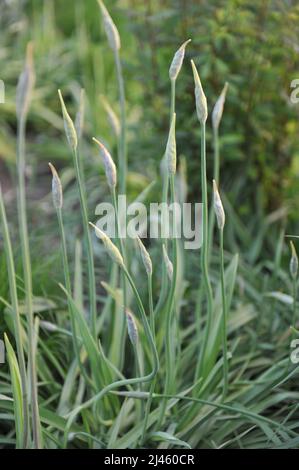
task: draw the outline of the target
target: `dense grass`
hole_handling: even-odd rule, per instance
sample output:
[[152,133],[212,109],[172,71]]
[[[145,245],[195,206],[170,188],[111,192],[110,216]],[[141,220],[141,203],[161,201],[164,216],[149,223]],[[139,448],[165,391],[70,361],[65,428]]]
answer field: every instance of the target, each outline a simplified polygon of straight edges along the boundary
[[[297,392],[296,384],[298,369],[289,359],[291,339],[297,336],[296,326],[297,264],[294,248],[291,253],[285,241],[285,212],[275,212],[266,217],[263,212],[253,215],[245,225],[240,218],[237,205],[229,200],[222,189],[220,169],[222,125],[226,118],[223,93],[215,106],[211,125],[205,93],[206,84],[200,80],[200,68],[183,61],[185,50],[180,49],[170,69],[169,96],[169,129],[156,145],[162,160],[160,180],[152,183],[150,179],[130,172],[130,151],[123,82],[122,55],[117,30],[107,10],[99,2],[108,40],[101,49],[111,62],[111,76],[115,77],[120,106],[114,109],[113,133],[108,144],[96,123],[87,122],[83,115],[84,96],[75,86],[74,96],[81,95],[76,119],[75,105],[61,96],[62,120],[55,114],[46,113],[61,132],[63,122],[67,139],[59,143],[67,165],[61,172],[53,166],[60,150],[51,156],[52,182],[44,160],[47,190],[42,200],[32,206],[31,193],[25,185],[25,169],[31,156],[24,138],[36,140],[26,121],[30,104],[34,107],[32,50],[30,45],[18,88],[17,190],[19,223],[10,211],[6,214],[9,201],[0,193],[1,232],[2,236],[1,277],[9,281],[1,283],[1,331],[5,337],[7,363],[0,370],[0,443],[2,447],[87,448],[190,448],[237,448],[299,447]],[[202,191],[203,213],[203,245],[199,251],[184,250],[180,240],[122,240],[117,236],[113,241],[96,229],[98,238],[94,237],[95,205],[103,200],[111,201],[117,210],[116,195],[126,193],[130,201],[186,201],[188,189],[183,159],[176,160],[185,150],[176,146],[176,136],[180,133],[177,85],[183,86],[183,77],[193,74],[195,90],[192,109],[197,117],[195,126],[197,171],[193,179]],[[214,156],[212,172],[206,170],[206,130],[212,128]],[[87,157],[93,153],[101,165],[101,175]],[[55,110],[59,103],[58,94],[52,90]],[[283,258],[292,259],[290,274]],[[68,85],[64,78],[59,84],[63,92]],[[39,207],[39,219],[33,219],[35,207]],[[93,130],[98,145],[94,153]],[[273,232],[264,243],[269,228]],[[239,245],[247,248],[240,254]],[[45,240],[40,249],[38,240]]]

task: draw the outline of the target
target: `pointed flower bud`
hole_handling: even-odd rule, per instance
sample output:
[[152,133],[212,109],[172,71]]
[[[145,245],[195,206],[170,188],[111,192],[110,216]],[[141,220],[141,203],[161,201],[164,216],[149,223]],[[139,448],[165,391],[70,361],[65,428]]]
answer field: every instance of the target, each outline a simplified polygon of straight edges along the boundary
[[192,59],[191,62],[193,72],[195,87],[195,96],[197,115],[199,120],[202,125],[206,122],[208,114],[207,103],[206,97],[203,91],[199,75],[198,74],[196,67],[193,61]]
[[61,181],[57,172],[54,166],[50,163],[49,162],[49,166],[51,170],[52,174],[52,192],[53,204],[55,208],[55,209],[59,210],[62,208],[63,204],[63,195]]
[[103,231],[93,224],[93,223],[89,222],[90,225],[95,229],[95,233],[97,237],[101,239],[108,254],[114,262],[115,262],[122,267],[124,267],[124,262],[121,254],[119,250],[114,244],[111,240]]
[[33,61],[33,43],[30,42],[27,46],[25,66],[19,78],[16,93],[16,113],[19,120],[25,118],[28,112],[35,81],[35,75]]
[[119,34],[115,24],[112,19],[107,9],[104,4],[101,0],[97,0],[100,7],[103,19],[105,32],[107,37],[110,48],[115,52],[119,50],[121,46]]
[[214,210],[216,215],[218,227],[221,230],[223,230],[225,223],[225,214],[222,203],[217,186],[216,182],[217,181],[213,180],[214,204]]
[[115,188],[117,182],[117,178],[116,167],[112,158],[110,154],[104,145],[99,141],[95,138],[93,138],[93,141],[98,145],[100,149],[100,153],[103,160],[107,181],[110,188]]
[[216,102],[212,112],[212,121],[213,129],[216,130],[219,128],[219,125],[222,117],[224,106],[227,91],[228,87],[228,83],[226,82],[221,93]]
[[104,96],[101,96],[101,101],[106,112],[110,126],[114,134],[117,139],[119,137],[121,128],[119,120],[117,116],[107,100]]
[[176,150],[176,140],[175,129],[176,119],[176,115],[174,112],[172,119],[167,142],[165,154],[168,168],[168,173],[173,176],[176,172],[176,161],[177,157]]
[[127,320],[128,334],[131,342],[133,346],[136,346],[138,342],[138,331],[136,322],[134,317],[132,313],[129,309],[125,309],[125,312]]
[[151,276],[152,274],[152,262],[149,254],[140,238],[137,235],[137,242],[139,246],[141,254],[141,256],[146,272],[148,276]]
[[290,269],[290,273],[293,279],[294,279],[297,277],[298,269],[298,259],[295,247],[292,241],[290,241],[291,252]]
[[185,41],[176,52],[173,58],[169,71],[169,76],[171,80],[176,80],[177,77],[180,72],[183,62],[184,59],[186,46],[191,42],[191,38],[190,40]]
[[173,273],[173,265],[168,256],[166,249],[165,244],[163,244],[163,254],[164,262],[166,267],[166,271],[169,279],[172,283]]
[[69,115],[67,110],[60,90],[58,90],[59,99],[60,99],[63,117],[65,131],[67,139],[72,150],[76,150],[78,141],[77,140],[77,135],[75,127],[73,122]]

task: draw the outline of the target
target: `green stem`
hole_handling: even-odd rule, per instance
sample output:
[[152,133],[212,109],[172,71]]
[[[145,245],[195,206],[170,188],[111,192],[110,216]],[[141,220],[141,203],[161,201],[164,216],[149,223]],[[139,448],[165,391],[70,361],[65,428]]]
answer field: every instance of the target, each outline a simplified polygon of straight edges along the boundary
[[86,197],[83,179],[81,175],[79,159],[79,154],[77,150],[74,150],[73,155],[74,164],[77,182],[79,193],[82,216],[83,227],[86,244],[87,254],[88,274],[89,296],[90,300],[91,316],[91,328],[92,334],[95,340],[97,339],[96,322],[97,318],[96,303],[96,293],[94,261],[93,254],[91,236],[89,229],[88,222],[88,215]]
[[[135,360],[135,371],[136,377],[142,377],[142,368],[140,358],[138,353],[138,349],[137,344],[133,345]],[[137,422],[141,422],[144,414],[144,403],[141,403],[141,407],[137,402],[136,409],[136,420]],[[141,383],[140,385],[139,383],[138,391],[142,391]]]
[[200,357],[197,366],[196,376],[197,380],[203,373],[204,365],[204,359],[209,337],[211,326],[213,302],[213,297],[208,268],[208,203],[207,186],[206,163],[206,147],[205,126],[205,122],[201,126],[201,173],[202,195],[202,228],[203,237],[201,251],[201,267],[204,285],[207,298],[207,318],[205,332],[201,348]]
[[[147,431],[148,420],[150,412],[152,400],[152,395],[153,395],[156,383],[156,377],[152,382],[150,388],[149,394],[149,398],[148,398],[145,411],[145,415],[143,429],[141,439],[141,445],[142,445],[145,439],[146,429]],[[148,292],[149,300],[150,320],[150,324],[153,337],[155,340],[155,318],[153,304],[152,280],[152,275],[148,275]]]
[[[175,359],[172,355],[172,345],[173,341],[172,334],[173,312],[174,312],[175,296],[177,277],[178,249],[178,241],[176,231],[176,218],[175,207],[174,205],[173,216],[173,226],[174,238],[172,242],[173,271],[173,275],[171,285],[170,294],[168,300],[167,318],[166,333],[166,382],[165,393],[170,393],[174,380],[174,367]],[[171,197],[173,205],[176,203],[175,193],[175,189],[174,176],[171,174],[170,181]]]
[[[167,275],[165,265],[162,260],[162,277],[161,288],[159,298],[155,310],[156,314],[160,310],[166,299],[167,295],[167,286],[168,282],[167,279]],[[164,161],[163,176],[162,201],[162,203],[168,203],[169,183],[169,176],[166,167],[165,158],[165,154],[163,157]],[[171,125],[172,119],[175,112],[176,83],[176,80],[171,80],[171,89],[170,112],[170,117],[169,128]],[[166,237],[166,239],[162,238],[161,242],[164,243],[167,249],[168,241]],[[163,220],[161,225],[163,225]]]
[[29,372],[31,392],[32,420],[33,438],[35,448],[42,448],[42,442],[40,420],[38,402],[37,377],[34,349],[34,324],[33,303],[31,265],[28,232],[26,206],[25,175],[25,131],[26,123],[25,119],[19,119],[18,124],[17,154],[18,189],[17,194],[18,207],[19,229],[20,236],[24,276],[24,280],[26,296],[26,309],[27,319],[28,341]]
[[113,205],[114,207],[115,215],[116,235],[118,246],[122,255],[125,261],[125,251],[123,241],[120,235],[121,230],[119,222],[119,215],[115,189],[114,187],[111,191]]
[[[117,202],[116,197],[116,192],[114,187],[112,190],[112,199],[114,207],[115,215],[116,233],[118,246],[122,256],[126,264],[126,252],[124,246],[123,241],[120,235],[119,214]],[[126,308],[127,305],[127,287],[126,278],[123,272],[121,274],[121,282],[123,293],[123,303]],[[125,321],[123,321],[122,329],[121,342],[121,349],[123,360],[125,356],[125,342],[126,338],[125,329]]]
[[[171,393],[175,378],[175,358],[173,353],[172,342],[173,344],[172,329],[173,317],[175,298],[175,293],[177,277],[178,242],[176,235],[176,215],[174,209],[173,214],[173,228],[174,234],[173,245],[173,275],[169,294],[167,302],[166,323],[166,341],[165,345],[166,359],[166,377],[165,381],[164,394],[168,394]],[[159,428],[162,424],[165,416],[167,400],[162,400],[160,417],[158,423]],[[174,205],[176,201],[175,194],[175,189],[174,176],[171,175],[170,180],[171,196],[172,202]]]
[[[220,165],[219,142],[219,133],[218,128],[217,128],[213,130],[214,155],[214,175],[213,177],[216,182],[218,188],[219,184]],[[215,213],[212,206],[211,207],[210,213],[209,228],[209,253],[208,255],[210,260],[212,250],[213,242],[213,238],[215,223]]]
[[172,121],[173,115],[175,112],[175,105],[176,87],[176,80],[171,80],[171,97],[170,114],[170,126]]
[[223,229],[220,229],[220,255],[221,277],[221,283],[222,305],[223,312],[222,315],[222,331],[223,353],[223,372],[224,376],[223,395],[223,401],[227,395],[228,387],[228,369],[227,346],[227,304],[225,284],[224,265],[224,260],[223,237]]
[[120,175],[120,194],[125,194],[126,192],[127,161],[126,136],[126,120],[125,97],[125,93],[124,82],[120,57],[117,50],[114,55],[116,68],[117,78],[119,90],[120,113],[121,123],[121,127],[119,147],[118,164]]
[[20,372],[22,387],[22,396],[24,419],[24,425],[23,448],[27,448],[29,437],[29,412],[28,401],[27,386],[26,369],[24,353],[22,341],[22,329],[18,301],[15,267],[11,242],[4,203],[1,185],[0,186],[0,212],[2,221],[4,246],[6,257],[8,276],[11,301],[12,308],[14,315],[14,328]]
[[292,325],[295,329],[296,327],[296,308],[297,290],[297,280],[295,277],[293,280],[293,308]]
[[[71,296],[71,285],[67,251],[65,233],[61,209],[57,209],[57,216],[59,225],[59,229],[61,242],[62,262],[63,266],[65,283],[66,289]],[[72,337],[74,350],[78,365],[79,368],[87,384],[89,384],[93,390],[96,387],[88,376],[81,362],[80,357],[80,348],[78,344],[77,330],[76,326],[72,306],[68,300],[68,308],[70,316],[72,332]]]

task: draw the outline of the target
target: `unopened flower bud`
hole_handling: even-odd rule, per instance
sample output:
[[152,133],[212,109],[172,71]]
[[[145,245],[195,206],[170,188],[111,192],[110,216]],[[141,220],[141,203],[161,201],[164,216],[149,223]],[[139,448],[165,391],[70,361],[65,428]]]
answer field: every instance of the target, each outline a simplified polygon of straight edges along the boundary
[[115,262],[123,268],[124,266],[124,262],[121,254],[119,250],[111,240],[103,231],[93,224],[93,223],[89,222],[90,225],[95,229],[95,233],[97,237],[101,239],[108,254],[114,262]]
[[185,54],[185,51],[187,44],[191,42],[191,38],[190,40],[185,41],[176,52],[173,58],[169,71],[169,76],[171,80],[176,80],[177,77],[181,69]]
[[76,150],[78,141],[77,140],[77,135],[75,127],[73,122],[67,111],[62,95],[60,90],[58,90],[59,99],[60,99],[63,117],[65,131],[67,139],[72,150]]
[[294,279],[297,277],[298,269],[298,259],[295,247],[292,241],[290,241],[291,252],[290,269],[290,273],[293,279]]
[[216,216],[219,230],[223,230],[225,223],[225,214],[222,203],[217,186],[216,182],[217,181],[213,180],[214,204],[214,209]]
[[49,166],[51,170],[52,174],[52,192],[53,204],[55,208],[56,209],[60,210],[62,208],[63,202],[63,195],[61,181],[57,172],[54,166],[50,163],[49,162]]
[[200,78],[193,60],[191,60],[191,63],[193,72],[195,87],[195,96],[197,115],[199,120],[202,125],[206,122],[208,114],[207,104],[207,100],[202,87],[201,83]]
[[95,138],[93,138],[93,141],[99,146],[101,155],[103,160],[107,181],[110,188],[115,188],[117,182],[117,178],[116,167],[112,158],[110,154],[104,145],[99,141]]

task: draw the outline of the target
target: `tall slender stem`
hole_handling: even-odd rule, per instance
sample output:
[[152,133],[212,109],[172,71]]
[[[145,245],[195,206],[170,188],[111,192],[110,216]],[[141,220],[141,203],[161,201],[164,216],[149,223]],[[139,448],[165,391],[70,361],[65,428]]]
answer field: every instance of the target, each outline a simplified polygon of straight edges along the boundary
[[223,388],[223,400],[227,394],[228,386],[228,369],[227,346],[227,304],[225,284],[224,267],[224,259],[223,236],[223,229],[220,229],[220,257],[221,279],[222,306],[223,311],[222,314],[222,332],[223,354],[223,371],[224,375],[223,380],[224,383]]
[[[153,304],[152,280],[152,275],[148,273],[148,295],[149,303],[150,319],[150,323],[152,334],[155,341],[155,320]],[[151,407],[152,399],[152,395],[153,395],[156,383],[156,379],[155,377],[150,386],[149,397],[147,401],[146,407],[145,410],[145,415],[141,440],[141,446],[145,439],[145,434],[147,429],[148,419]]]
[[206,163],[206,147],[205,124],[204,122],[201,126],[201,173],[202,195],[202,231],[203,237],[201,251],[201,265],[202,273],[207,299],[207,318],[204,336],[199,359],[197,366],[197,370],[196,377],[198,378],[203,372],[204,358],[209,337],[212,319],[213,297],[211,285],[209,277],[208,266],[208,205],[207,186]]
[[292,325],[295,329],[296,327],[296,320],[297,310],[296,306],[297,292],[297,280],[295,277],[293,280],[293,308]]
[[82,214],[82,218],[84,234],[86,244],[87,254],[88,274],[89,296],[90,300],[91,316],[91,330],[94,338],[97,339],[96,322],[97,318],[96,303],[96,291],[94,262],[92,246],[91,236],[90,232],[88,228],[88,216],[86,196],[85,191],[83,179],[81,175],[78,150],[74,150],[73,153],[74,164],[76,176],[79,192],[80,202]]
[[15,337],[22,386],[22,396],[24,419],[24,426],[23,447],[26,448],[28,444],[30,430],[28,401],[27,384],[25,359],[22,341],[22,327],[21,325],[17,291],[15,267],[11,242],[4,203],[1,185],[0,186],[0,211],[2,222],[4,246],[6,257],[11,303],[13,312]]
[[[116,227],[117,243],[123,258],[126,263],[126,254],[122,238],[120,233],[121,229],[119,221],[119,214],[115,188],[112,188],[112,199],[114,207],[115,215],[115,223]],[[121,282],[123,293],[123,303],[126,308],[127,305],[127,284],[125,274],[121,271]],[[121,346],[122,356],[124,359],[125,353],[125,342],[126,338],[125,331],[125,322],[124,320],[122,325]]]
[[[172,327],[173,315],[175,300],[175,294],[177,275],[178,244],[178,241],[176,235],[176,220],[175,207],[174,205],[173,216],[173,227],[174,237],[172,242],[173,266],[173,273],[170,290],[167,301],[166,326],[166,340],[165,344],[166,358],[166,377],[165,381],[164,394],[168,394],[171,393],[174,382],[175,374],[175,358],[172,353]],[[160,416],[158,423],[158,428],[163,423],[166,407],[167,400],[166,399],[162,401]],[[175,204],[175,192],[174,175],[171,175],[170,179],[170,183],[172,203]]]
[[32,279],[30,253],[27,222],[26,203],[25,178],[25,134],[26,122],[22,117],[18,122],[17,155],[17,162],[18,184],[17,197],[18,209],[19,229],[21,244],[26,300],[27,327],[28,333],[28,348],[29,370],[31,392],[32,422],[34,446],[37,448],[42,448],[42,442],[40,422],[38,402],[37,376],[36,369],[36,364],[34,350],[34,319],[33,308]]
[[[213,131],[214,156],[214,168],[213,177],[218,187],[219,185],[220,164],[219,141],[219,131],[217,126]],[[213,243],[213,238],[215,223],[215,214],[211,207],[209,225],[209,250],[208,255],[210,261]]]
[[120,194],[125,194],[126,192],[127,161],[126,136],[126,118],[125,95],[124,80],[123,78],[122,67],[120,59],[119,52],[116,50],[114,54],[116,69],[119,91],[120,112],[121,124],[121,130],[120,135],[118,163],[120,175]]
[[[158,301],[155,310],[157,313],[164,302],[167,296],[167,275],[165,266],[162,261],[162,285]],[[166,170],[165,156],[164,154],[163,161],[164,159],[163,172],[163,178],[162,199],[162,203],[168,203],[169,183],[169,176]],[[171,122],[175,111],[176,84],[176,80],[171,80],[171,88],[170,111],[170,118],[169,127],[171,126]],[[168,242],[167,238],[165,239],[162,238],[162,243],[164,243],[167,249]],[[163,226],[163,222],[162,220],[161,226]]]

